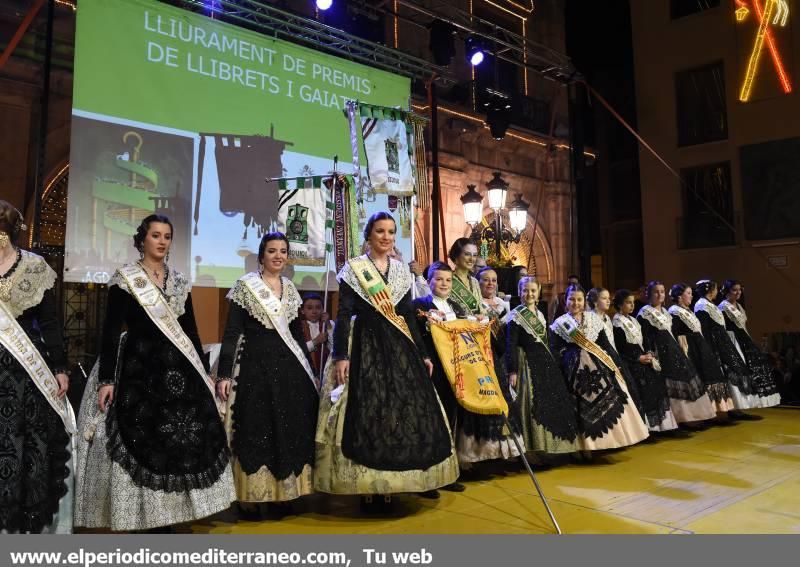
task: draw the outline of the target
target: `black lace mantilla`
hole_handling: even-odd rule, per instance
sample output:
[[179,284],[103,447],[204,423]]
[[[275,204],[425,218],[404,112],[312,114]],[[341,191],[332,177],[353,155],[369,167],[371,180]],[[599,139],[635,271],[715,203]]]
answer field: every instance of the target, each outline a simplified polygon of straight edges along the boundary
[[[191,490],[208,488],[215,484],[224,471],[229,462],[228,448],[223,448],[210,466],[201,471],[181,474],[159,474],[141,465],[133,455],[127,450],[117,425],[117,415],[113,404],[106,415],[107,450],[111,459],[127,471],[136,486],[167,492],[182,492]],[[183,424],[178,417],[174,417],[166,422],[178,430]],[[190,429],[200,432],[203,427],[198,421],[193,424],[188,424]]]

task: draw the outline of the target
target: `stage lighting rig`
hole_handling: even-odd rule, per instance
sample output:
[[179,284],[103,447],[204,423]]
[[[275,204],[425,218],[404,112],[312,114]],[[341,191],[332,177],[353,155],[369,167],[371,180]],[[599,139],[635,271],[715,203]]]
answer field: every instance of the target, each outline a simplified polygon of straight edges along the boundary
[[471,35],[466,39],[465,44],[466,56],[469,63],[473,66],[478,66],[485,60],[486,51],[482,40],[479,36]]

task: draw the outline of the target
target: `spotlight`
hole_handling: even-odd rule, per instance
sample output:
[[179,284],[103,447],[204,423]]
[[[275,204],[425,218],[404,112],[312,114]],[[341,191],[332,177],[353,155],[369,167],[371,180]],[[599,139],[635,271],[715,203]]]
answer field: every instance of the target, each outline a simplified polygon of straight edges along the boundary
[[434,61],[437,65],[444,66],[449,65],[456,51],[454,36],[456,30],[452,25],[441,20],[435,19],[430,26],[430,38],[429,47],[433,55]]
[[492,137],[497,140],[502,140],[505,136],[507,130],[511,123],[513,111],[513,107],[511,99],[509,95],[495,89],[490,88],[486,88],[481,98],[483,107],[486,113],[486,122],[490,129]]
[[469,36],[465,42],[466,56],[472,66],[477,66],[485,60],[485,52],[483,47],[479,38],[475,36]]
[[333,2],[333,0],[316,0],[316,5],[318,9],[324,11],[330,8]]

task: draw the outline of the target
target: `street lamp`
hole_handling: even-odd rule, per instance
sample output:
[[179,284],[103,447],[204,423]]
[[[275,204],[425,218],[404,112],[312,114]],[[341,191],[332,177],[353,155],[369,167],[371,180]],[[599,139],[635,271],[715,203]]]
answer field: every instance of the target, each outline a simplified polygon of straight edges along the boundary
[[482,218],[482,209],[483,205],[481,196],[475,189],[475,185],[468,185],[468,190],[461,198],[464,210],[465,221],[472,227],[471,239],[477,243],[483,240],[494,241],[497,258],[500,259],[502,244],[518,243],[527,223],[527,212],[530,205],[523,200],[521,193],[516,193],[516,197],[508,207],[509,221],[509,228],[503,227],[502,212],[506,208],[505,204],[509,185],[501,176],[501,172],[493,172],[493,179],[486,184],[489,207],[495,212],[495,219],[494,226],[488,226],[482,229],[478,226]]
[[490,208],[496,213],[505,207],[505,204],[508,187],[508,183],[503,180],[500,172],[493,172],[493,179],[486,184],[487,188],[487,195]]
[[509,223],[513,231],[519,234],[527,227],[527,216],[530,205],[522,199],[522,193],[516,193],[516,198],[511,203],[509,207]]
[[475,189],[476,185],[468,185],[468,192],[460,197],[463,206],[465,222],[474,228],[482,220],[482,197]]

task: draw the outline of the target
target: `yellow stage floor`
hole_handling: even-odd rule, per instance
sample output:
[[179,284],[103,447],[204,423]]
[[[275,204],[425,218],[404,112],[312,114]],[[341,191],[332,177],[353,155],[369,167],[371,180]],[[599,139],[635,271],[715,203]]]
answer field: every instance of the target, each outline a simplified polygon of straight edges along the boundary
[[[536,473],[564,533],[800,533],[800,410],[780,408],[751,412],[765,417],[762,421],[740,422],[730,426],[712,428],[681,439],[664,439],[596,457],[592,464],[572,464]],[[400,496],[391,515],[367,516],[360,512],[356,498],[315,495],[295,504],[296,513],[277,520],[254,522],[238,520],[232,511],[187,527],[195,533],[335,534],[340,533],[513,534],[552,533],[553,528],[526,472],[503,473],[500,469],[489,481],[469,482],[464,493],[441,492],[440,500],[428,500],[409,495]]]

